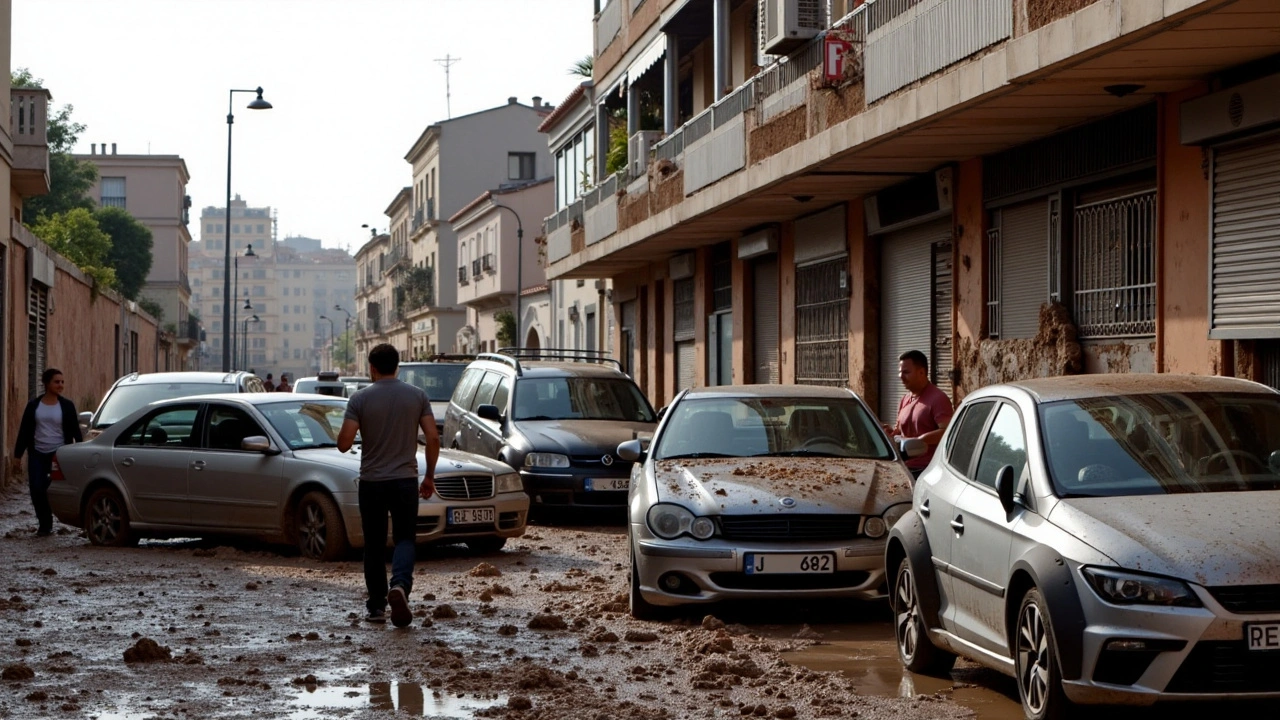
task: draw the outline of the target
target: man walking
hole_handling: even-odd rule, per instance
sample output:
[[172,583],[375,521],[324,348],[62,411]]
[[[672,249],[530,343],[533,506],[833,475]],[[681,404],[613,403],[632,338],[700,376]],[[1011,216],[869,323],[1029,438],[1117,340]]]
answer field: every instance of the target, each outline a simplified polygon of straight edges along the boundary
[[[419,498],[428,499],[434,494],[434,472],[439,453],[439,440],[429,399],[424,391],[397,378],[399,353],[394,346],[384,343],[373,347],[368,356],[372,384],[356,392],[349,400],[337,441],[339,451],[348,452],[358,431],[362,436],[361,468],[358,483],[358,501],[364,538],[364,573],[368,594],[366,619],[371,622],[385,622],[386,606],[390,605],[393,625],[404,628],[413,620],[408,601],[412,586],[415,557],[415,530]],[[417,476],[417,437],[420,429],[426,439],[426,468],[420,485]],[[385,542],[389,514],[391,519],[391,529],[394,546],[389,590],[385,564]]]
[[899,378],[909,393],[900,400],[895,426],[886,430],[896,440],[914,438],[922,439],[928,447],[927,453],[907,460],[907,466],[916,478],[927,467],[953,414],[953,408],[949,397],[929,380],[927,357],[920,350],[912,350],[901,354],[899,361]]

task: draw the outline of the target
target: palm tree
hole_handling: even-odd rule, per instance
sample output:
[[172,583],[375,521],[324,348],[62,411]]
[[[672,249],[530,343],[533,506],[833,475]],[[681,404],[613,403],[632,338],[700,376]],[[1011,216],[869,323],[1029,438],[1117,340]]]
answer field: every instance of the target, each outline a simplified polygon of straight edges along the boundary
[[588,55],[574,63],[568,70],[568,74],[590,79],[593,75],[594,60],[593,56]]

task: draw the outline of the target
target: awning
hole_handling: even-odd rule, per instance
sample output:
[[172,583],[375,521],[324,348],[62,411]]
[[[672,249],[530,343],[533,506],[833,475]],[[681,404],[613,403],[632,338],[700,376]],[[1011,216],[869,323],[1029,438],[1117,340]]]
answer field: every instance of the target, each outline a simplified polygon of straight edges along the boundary
[[642,74],[651,68],[663,58],[665,54],[667,40],[665,34],[659,33],[632,64],[628,67],[626,75],[629,82],[636,82]]

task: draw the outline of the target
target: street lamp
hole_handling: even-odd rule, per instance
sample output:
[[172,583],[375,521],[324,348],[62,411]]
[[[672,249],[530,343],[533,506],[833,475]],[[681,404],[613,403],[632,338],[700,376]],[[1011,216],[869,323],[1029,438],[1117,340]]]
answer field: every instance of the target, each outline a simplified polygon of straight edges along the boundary
[[[236,365],[242,368],[248,366],[248,352],[243,352],[244,363],[240,364],[242,355],[240,351],[246,348],[241,348],[237,341],[239,336],[233,334],[232,344],[234,361]],[[243,309],[247,311],[253,310],[247,288],[245,298]],[[238,308],[236,308],[236,319],[232,322],[238,324]]]
[[248,104],[246,108],[256,110],[269,109],[273,106],[262,98],[263,90],[259,87],[253,90],[230,89],[229,94],[229,108],[227,116],[228,131],[227,178],[225,221],[223,308],[223,346],[222,371],[229,372],[232,368],[232,344],[234,337],[234,331],[232,315],[232,286],[224,281],[232,273],[231,250],[231,175],[233,113],[232,108],[235,93],[256,93],[256,98]]
[[523,335],[521,329],[522,319],[521,315],[522,309],[522,275],[523,265],[522,260],[523,232],[521,218],[515,210],[509,207],[495,202],[492,206],[512,212],[517,222],[517,277],[516,300],[515,331],[514,345],[520,348],[523,344]]
[[[233,298],[239,299],[238,288],[238,260],[241,255],[237,254],[234,261],[234,283]],[[233,305],[232,327],[238,323],[238,307]],[[244,257],[257,257],[252,249],[252,245],[248,243]],[[232,355],[238,362],[239,356],[236,352],[235,339],[233,336],[232,349]],[[246,289],[246,305],[245,309],[252,309],[247,299],[248,291]]]
[[346,370],[350,363],[350,349],[351,339],[349,334],[351,318],[351,314],[340,305],[335,305],[334,310],[343,312],[346,316],[345,324],[344,343],[344,370]]
[[335,332],[333,319],[328,317],[325,315],[320,315],[319,319],[328,321],[331,327],[331,332],[329,337],[330,341],[330,356],[329,358],[331,369],[333,360],[332,356],[335,342],[334,334]]
[[[248,324],[251,322],[255,323],[259,321],[259,317],[256,314],[245,318],[244,325],[243,353],[244,359],[244,366],[247,367],[249,359],[249,351],[247,333]],[[252,309],[247,307],[246,309]]]

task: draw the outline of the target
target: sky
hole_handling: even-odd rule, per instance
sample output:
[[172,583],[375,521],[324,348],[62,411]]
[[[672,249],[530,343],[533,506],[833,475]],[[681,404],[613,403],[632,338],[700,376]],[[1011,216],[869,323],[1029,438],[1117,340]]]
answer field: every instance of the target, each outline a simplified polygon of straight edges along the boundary
[[205,206],[225,207],[227,160],[227,109],[230,90],[261,87],[273,110],[248,110],[253,94],[235,93],[231,188],[253,207],[269,206],[278,211],[280,239],[298,234],[355,252],[370,235],[362,224],[385,232],[389,223],[384,211],[402,187],[412,185],[411,168],[403,158],[426,126],[447,117],[445,72],[436,59],[461,58],[450,70],[451,108],[454,117],[506,103],[510,95],[529,105],[534,94],[556,106],[579,82],[567,69],[592,51],[592,0],[13,0],[11,68],[27,67],[53,95],[53,106],[74,105],[72,119],[87,126],[75,151],[88,154],[92,143],[117,143],[117,153],[179,155],[187,162],[194,221]]

